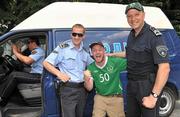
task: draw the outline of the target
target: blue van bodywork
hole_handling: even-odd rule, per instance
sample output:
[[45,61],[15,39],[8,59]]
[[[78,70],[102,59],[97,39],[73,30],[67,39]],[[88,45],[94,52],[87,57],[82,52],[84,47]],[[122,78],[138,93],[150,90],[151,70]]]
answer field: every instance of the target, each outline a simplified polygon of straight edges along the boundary
[[[180,40],[175,31],[176,30],[170,29],[163,29],[165,30],[160,30],[163,34],[164,38],[169,50],[169,58],[171,66],[171,70],[170,73],[169,78],[162,96],[162,104],[160,108],[160,114],[163,116],[167,114],[171,114],[172,113],[175,106],[175,99],[179,99],[180,89],[180,79],[178,78],[180,75]],[[112,52],[124,51],[125,49],[127,39],[130,29],[108,28],[87,28],[86,34],[86,38],[84,41],[84,45],[87,51],[89,51],[89,47],[88,49],[89,44],[95,41],[99,41],[103,42],[104,45],[107,53]],[[58,96],[56,92],[56,85],[55,85],[57,80],[56,77],[44,70],[44,72],[42,78],[42,99],[41,116],[44,117],[60,117],[60,106]],[[17,37],[20,35],[30,34],[41,33],[46,36],[46,55],[50,54],[57,45],[62,42],[68,40],[70,36],[71,31],[70,27],[66,29],[55,29],[37,30],[15,31],[11,31],[0,37],[0,45],[12,38]],[[91,91],[87,99],[88,101],[85,112],[85,117],[91,116],[93,101],[93,97],[95,93],[95,92]],[[121,79],[123,83],[124,91],[124,97],[125,97],[126,91],[127,80],[126,76],[126,72],[122,72],[124,73],[121,73]],[[123,99],[125,99],[125,107],[126,105],[126,98]]]
[[[86,35],[86,39],[84,41],[84,45],[88,52],[89,49],[88,46],[91,42],[98,41],[104,42],[103,43],[106,49],[106,52],[113,52],[124,51],[125,47],[127,43],[126,43],[130,28],[127,32],[127,30],[114,29],[108,28],[110,29],[87,29]],[[180,76],[180,40],[176,34],[177,33],[173,30],[160,30],[163,34],[164,38],[169,50],[169,58],[171,66],[171,70],[168,81],[166,85],[166,87],[170,88],[173,92],[173,96],[177,98],[178,96],[179,98],[180,90],[180,79],[177,77]],[[57,79],[46,71],[44,73],[42,82],[43,86],[42,85],[43,93],[43,106],[42,117],[60,117],[60,106],[58,100],[55,87],[55,83]],[[66,41],[61,39],[67,39],[68,36],[69,38],[70,30],[66,29],[68,30],[53,30],[52,33],[54,33],[55,37],[51,38],[49,38],[48,43],[52,45],[48,46],[49,49],[47,54],[53,50],[60,42],[64,41]],[[87,100],[87,105],[85,113],[85,117],[90,117],[93,103],[93,98],[94,92],[90,92],[90,94]],[[126,72],[123,73],[121,73],[121,79],[123,83],[124,89],[124,97],[127,83]],[[60,39],[62,40],[57,40]]]

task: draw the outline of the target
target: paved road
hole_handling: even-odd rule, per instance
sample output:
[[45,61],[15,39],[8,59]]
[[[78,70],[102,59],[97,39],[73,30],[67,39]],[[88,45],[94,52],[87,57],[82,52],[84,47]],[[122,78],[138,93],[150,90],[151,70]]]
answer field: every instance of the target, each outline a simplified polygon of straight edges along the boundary
[[176,102],[176,106],[174,111],[173,112],[170,117],[180,117],[180,100]]

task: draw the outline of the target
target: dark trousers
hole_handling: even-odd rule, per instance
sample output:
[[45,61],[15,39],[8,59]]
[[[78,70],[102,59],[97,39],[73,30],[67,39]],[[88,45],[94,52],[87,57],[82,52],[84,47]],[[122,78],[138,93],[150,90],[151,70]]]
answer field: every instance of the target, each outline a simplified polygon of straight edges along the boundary
[[59,94],[60,96],[61,110],[61,116],[64,117],[83,117],[84,110],[86,102],[87,93],[84,87],[83,86],[79,87],[62,86],[60,86],[60,90]]
[[31,73],[21,72],[17,72],[15,71],[11,73],[6,77],[5,81],[0,84],[0,97],[5,100],[9,98],[9,97],[12,93],[16,87],[18,83],[29,83],[27,84],[36,83],[40,83],[40,81],[41,75],[36,73]]
[[155,108],[151,109],[145,108],[142,104],[142,98],[146,96],[149,96],[151,91],[152,91],[152,88],[154,84],[154,82],[153,82],[149,79],[145,80],[137,80],[139,81],[128,80],[127,91],[127,113],[126,117],[158,117],[159,115],[159,98],[158,100]]

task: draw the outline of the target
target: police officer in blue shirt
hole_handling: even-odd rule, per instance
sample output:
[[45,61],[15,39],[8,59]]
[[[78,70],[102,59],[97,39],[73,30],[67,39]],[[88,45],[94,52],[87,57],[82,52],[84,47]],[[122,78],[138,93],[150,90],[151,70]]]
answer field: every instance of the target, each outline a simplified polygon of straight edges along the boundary
[[[85,29],[83,25],[79,24],[75,24],[74,26],[73,24],[71,36],[72,39],[64,42],[58,45],[51,54],[47,57],[43,63],[43,66],[51,73],[56,76],[59,81],[60,79],[60,94],[61,110],[62,108],[61,113],[62,117],[83,117],[83,114],[86,101],[86,91],[84,87],[83,72],[85,70],[86,66],[93,62],[93,60],[88,53],[84,50],[83,46],[83,42],[82,42],[85,36]],[[60,69],[56,69],[57,66]]]
[[161,93],[167,81],[169,74],[170,69],[168,57],[168,50],[165,44],[161,32],[156,29],[148,24],[144,21],[145,15],[143,6],[139,2],[135,2],[130,4],[126,8],[125,13],[127,17],[128,24],[130,25],[132,29],[130,32],[127,43],[126,52],[117,53],[109,54],[114,56],[125,57],[126,55],[127,61],[128,82],[127,89],[127,108],[126,117],[157,117],[159,113],[158,108],[159,110],[159,101]]
[[23,55],[20,51],[20,50],[16,45],[12,45],[12,50],[14,54],[17,58],[17,59],[23,63],[28,64],[26,65],[31,65],[31,69],[30,73],[28,72],[26,72],[14,71],[9,74],[6,79],[5,82],[1,83],[0,88],[0,103],[1,105],[5,105],[5,103],[17,85],[17,83],[40,83],[40,80],[43,69],[42,62],[44,61],[45,55],[45,51],[41,48],[39,47],[40,43],[38,38],[34,36],[33,36],[29,38],[28,43],[28,48],[31,52],[32,53],[28,56]]

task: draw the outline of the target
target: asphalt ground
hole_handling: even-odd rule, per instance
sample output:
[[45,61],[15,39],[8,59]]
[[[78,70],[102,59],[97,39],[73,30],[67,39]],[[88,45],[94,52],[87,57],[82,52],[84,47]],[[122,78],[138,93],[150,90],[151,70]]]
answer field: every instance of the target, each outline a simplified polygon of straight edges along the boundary
[[176,101],[176,104],[175,109],[171,115],[170,117],[180,117],[180,100]]

